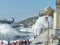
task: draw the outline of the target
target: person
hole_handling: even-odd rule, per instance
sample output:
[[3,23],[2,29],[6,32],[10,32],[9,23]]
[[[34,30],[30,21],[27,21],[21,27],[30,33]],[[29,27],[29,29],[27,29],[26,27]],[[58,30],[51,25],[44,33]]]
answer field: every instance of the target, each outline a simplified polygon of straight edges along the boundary
[[14,42],[13,45],[16,45],[16,42]]
[[23,40],[19,41],[19,45],[23,45],[23,41],[21,41]]
[[8,45],[10,45],[10,40],[8,40]]
[[1,45],[5,45],[3,41],[2,40]]
[[42,34],[42,30],[43,30],[41,27],[41,32]]
[[27,41],[25,39],[25,45],[27,45]]
[[16,45],[19,45],[18,41],[16,41]]
[[30,44],[30,42],[28,38],[27,40],[27,44]]

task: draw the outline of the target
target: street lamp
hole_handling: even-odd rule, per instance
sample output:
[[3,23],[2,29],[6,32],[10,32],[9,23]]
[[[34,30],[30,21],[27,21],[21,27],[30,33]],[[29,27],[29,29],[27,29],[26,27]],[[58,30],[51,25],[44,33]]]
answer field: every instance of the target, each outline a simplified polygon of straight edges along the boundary
[[49,20],[48,22],[48,45],[49,45]]
[[45,17],[48,24],[48,28],[47,37],[48,41],[47,39],[47,45],[49,45],[49,26],[48,15]]

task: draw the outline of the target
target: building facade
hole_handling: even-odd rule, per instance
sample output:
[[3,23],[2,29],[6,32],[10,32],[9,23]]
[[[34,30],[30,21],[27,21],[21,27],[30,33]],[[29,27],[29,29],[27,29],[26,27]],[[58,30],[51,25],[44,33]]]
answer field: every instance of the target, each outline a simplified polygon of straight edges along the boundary
[[54,14],[54,22],[53,25],[54,23],[54,28],[56,31],[56,35],[60,40],[60,0],[56,0],[56,12]]

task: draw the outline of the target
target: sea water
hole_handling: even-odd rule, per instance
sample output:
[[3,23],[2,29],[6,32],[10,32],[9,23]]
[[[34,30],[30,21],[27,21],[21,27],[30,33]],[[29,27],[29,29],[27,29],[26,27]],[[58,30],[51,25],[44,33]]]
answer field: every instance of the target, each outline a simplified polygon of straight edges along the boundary
[[[34,34],[31,32],[27,32],[16,30],[15,30],[8,24],[0,24],[0,40],[24,40],[28,38],[30,39],[30,38],[34,36],[32,35],[26,35],[29,34]],[[21,36],[21,34],[22,34],[22,35]],[[25,35],[24,36],[24,34],[25,34]]]
[[[9,25],[9,24],[0,24],[0,40],[26,40],[28,38],[28,39],[34,39],[34,37],[36,35],[36,30],[37,30],[37,33],[40,33],[41,30],[41,28],[45,27],[44,28],[47,28],[48,27],[48,25],[47,25],[48,23],[45,21],[45,16],[42,17],[39,17],[34,25],[32,26],[32,30],[31,29],[28,29],[26,30],[22,28],[22,29],[19,30],[16,30]],[[52,23],[53,24],[53,18],[51,16],[48,17],[48,20],[49,20],[49,27],[51,28],[51,27],[53,27]],[[33,34],[33,35],[27,35],[27,34]],[[27,30],[29,30],[28,32]],[[31,32],[31,31],[33,31]],[[40,35],[38,34],[38,35]],[[25,31],[24,30],[25,30]],[[25,34],[25,35],[24,35]],[[35,34],[35,35],[34,34]]]

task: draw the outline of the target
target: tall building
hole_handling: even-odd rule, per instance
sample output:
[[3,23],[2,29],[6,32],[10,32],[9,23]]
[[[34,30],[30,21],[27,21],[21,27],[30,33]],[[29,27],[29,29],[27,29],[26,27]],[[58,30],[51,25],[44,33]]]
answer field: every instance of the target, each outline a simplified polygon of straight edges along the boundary
[[54,28],[56,31],[56,35],[60,40],[60,0],[56,0],[56,13],[54,15],[54,22],[53,25],[54,23]]

